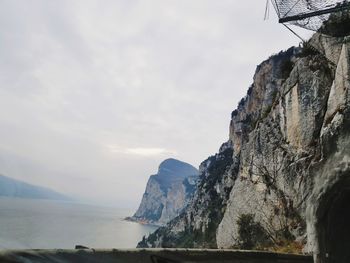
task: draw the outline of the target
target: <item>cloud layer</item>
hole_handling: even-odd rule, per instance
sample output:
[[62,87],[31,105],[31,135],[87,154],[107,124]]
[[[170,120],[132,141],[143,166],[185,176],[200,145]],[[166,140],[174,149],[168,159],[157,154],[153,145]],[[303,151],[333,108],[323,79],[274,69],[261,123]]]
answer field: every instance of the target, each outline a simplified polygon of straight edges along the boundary
[[227,138],[230,113],[250,85],[256,65],[273,53],[297,44],[298,40],[277,24],[275,17],[263,22],[264,1],[200,0],[106,0],[56,1],[36,0],[32,1],[2,0],[0,4],[0,124],[0,172],[9,176],[50,187],[81,198],[118,205],[135,206],[141,197],[149,175],[156,172],[158,164],[167,157],[175,157],[198,166],[208,155],[213,154]]

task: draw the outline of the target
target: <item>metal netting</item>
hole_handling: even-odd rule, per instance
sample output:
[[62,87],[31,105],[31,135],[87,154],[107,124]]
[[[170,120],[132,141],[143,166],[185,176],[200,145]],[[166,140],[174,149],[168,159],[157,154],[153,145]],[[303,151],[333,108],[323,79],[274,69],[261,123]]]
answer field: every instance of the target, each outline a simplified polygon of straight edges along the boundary
[[281,23],[286,23],[302,27],[303,28],[316,31],[320,29],[329,19],[332,14],[337,13],[341,13],[350,8],[350,0],[271,0],[277,13]]

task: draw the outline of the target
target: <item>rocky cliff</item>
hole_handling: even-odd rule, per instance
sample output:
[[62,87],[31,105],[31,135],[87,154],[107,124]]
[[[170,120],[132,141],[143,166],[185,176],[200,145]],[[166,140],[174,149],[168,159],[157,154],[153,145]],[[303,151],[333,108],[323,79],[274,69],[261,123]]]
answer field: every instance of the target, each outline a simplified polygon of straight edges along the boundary
[[185,207],[188,203],[196,187],[196,183],[198,178],[198,170],[191,165],[174,159],[167,159],[160,164],[157,174],[150,176],[140,205],[137,211],[130,219],[135,221],[158,225],[164,225],[179,214]]
[[[350,227],[342,221],[339,213],[350,206],[348,190],[350,174],[350,83],[349,79],[350,63],[350,45],[348,36],[331,37],[316,33],[303,47],[290,49],[273,56],[258,66],[254,77],[254,81],[246,96],[232,113],[229,136],[229,141],[220,148],[219,153],[203,162],[200,168],[200,180],[196,191],[186,210],[176,218],[139,243],[139,247],[212,247],[227,248],[268,249],[287,252],[307,252],[314,253],[316,262],[325,262],[325,258],[331,257],[335,250],[347,251],[344,241],[350,232]],[[343,236],[341,244],[335,233]],[[350,218],[347,212],[346,220]],[[334,238],[328,238],[327,233]]]

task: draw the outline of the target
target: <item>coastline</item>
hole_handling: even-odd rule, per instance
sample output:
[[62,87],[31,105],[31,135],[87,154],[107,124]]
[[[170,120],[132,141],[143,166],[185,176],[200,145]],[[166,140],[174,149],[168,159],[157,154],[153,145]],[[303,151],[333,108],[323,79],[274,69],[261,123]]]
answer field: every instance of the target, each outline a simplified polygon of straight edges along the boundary
[[136,219],[133,217],[126,217],[122,220],[127,221],[140,224],[143,225],[151,226],[155,227],[159,227],[157,228],[164,226],[162,225],[156,224],[148,221],[146,220],[140,220]]

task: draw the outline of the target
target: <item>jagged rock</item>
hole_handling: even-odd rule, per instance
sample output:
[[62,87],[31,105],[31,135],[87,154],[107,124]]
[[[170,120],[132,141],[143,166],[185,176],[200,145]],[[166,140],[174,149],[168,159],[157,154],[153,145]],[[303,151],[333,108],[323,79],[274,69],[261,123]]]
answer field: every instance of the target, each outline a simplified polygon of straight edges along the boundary
[[157,174],[150,176],[140,205],[137,211],[129,220],[158,225],[164,225],[179,214],[184,209],[195,189],[198,176],[198,170],[189,164],[173,159],[167,159],[160,164]]

